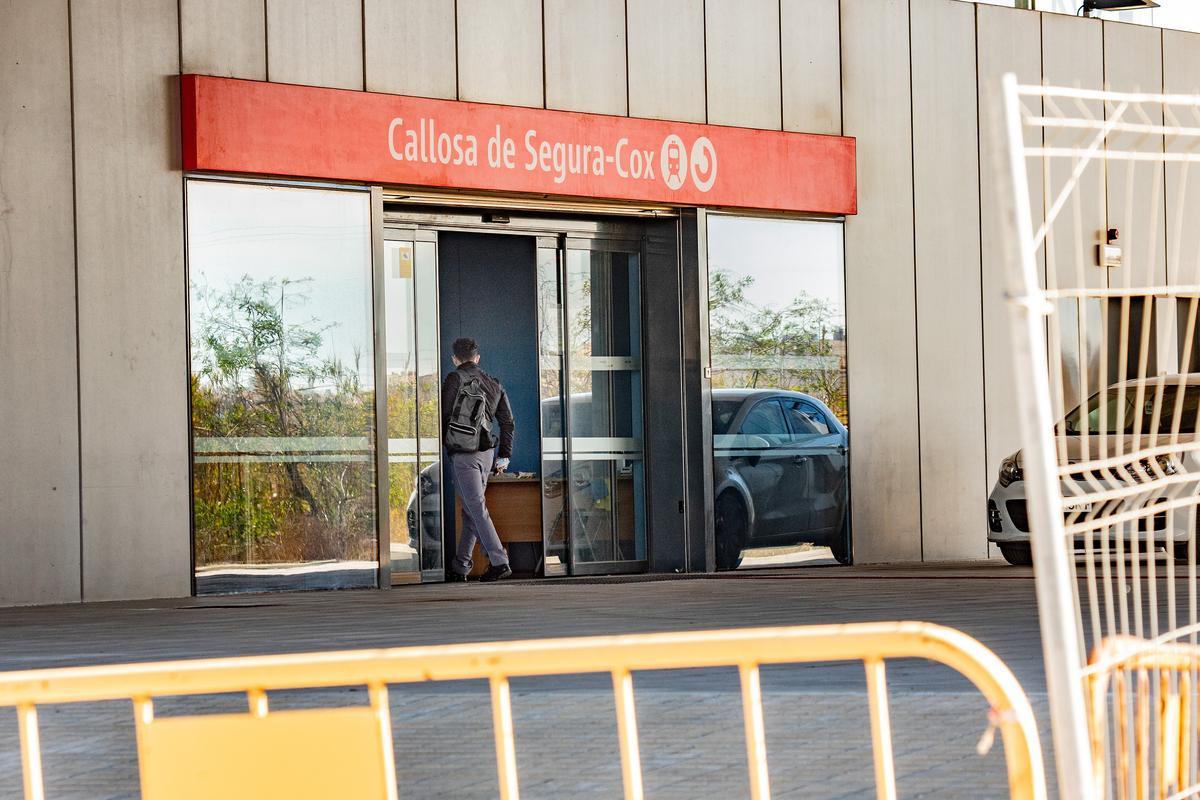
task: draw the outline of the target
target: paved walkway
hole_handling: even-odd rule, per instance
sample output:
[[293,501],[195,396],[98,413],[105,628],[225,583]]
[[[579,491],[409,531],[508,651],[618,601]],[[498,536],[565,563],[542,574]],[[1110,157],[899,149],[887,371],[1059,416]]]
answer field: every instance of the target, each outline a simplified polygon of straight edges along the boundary
[[[1044,723],[1045,697],[1032,582],[1028,571],[986,564],[927,569],[816,568],[670,580],[581,580],[405,587],[386,591],[266,595],[0,610],[0,670],[171,658],[744,626],[908,619],[938,622],[965,630],[993,648],[1020,678]],[[773,797],[869,797],[873,784],[862,666],[841,664],[766,669],[764,689]],[[747,795],[738,680],[732,669],[638,675],[635,682],[648,797],[660,798],[743,797]],[[981,759],[973,750],[986,725],[984,701],[947,669],[919,662],[894,662],[889,671],[900,792],[905,797],[1006,797],[1001,747]],[[514,707],[523,798],[608,798],[621,796],[611,684],[598,677],[514,681]],[[497,796],[486,685],[465,682],[395,688],[392,695],[399,777],[404,797],[489,798]],[[53,708],[42,714],[50,798],[136,798],[136,773],[128,703]],[[19,796],[17,740],[12,712],[0,711],[0,797]],[[339,690],[278,698],[271,706],[364,702],[362,691]],[[244,701],[226,697],[189,701],[188,710],[242,709]]]

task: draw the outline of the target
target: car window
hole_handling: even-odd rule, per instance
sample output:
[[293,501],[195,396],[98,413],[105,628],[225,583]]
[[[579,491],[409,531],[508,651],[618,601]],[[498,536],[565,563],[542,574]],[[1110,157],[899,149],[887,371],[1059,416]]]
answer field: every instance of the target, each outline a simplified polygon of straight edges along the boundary
[[797,401],[783,401],[788,421],[791,426],[791,433],[797,436],[812,436],[821,435],[822,431],[810,417],[803,405]]
[[774,400],[761,401],[753,407],[743,420],[740,431],[741,435],[753,435],[767,437],[786,437],[789,432],[779,401]]
[[1158,414],[1158,434],[1170,434],[1176,422],[1176,406],[1181,405],[1178,415],[1179,433],[1193,435],[1196,431],[1196,421],[1200,413],[1200,386],[1185,386],[1182,403],[1179,404],[1179,386],[1168,384],[1162,387],[1161,402],[1158,395],[1159,387],[1151,380],[1143,391],[1142,406],[1139,413],[1137,406],[1137,386],[1128,387],[1122,392],[1114,386],[1094,394],[1088,401],[1088,413],[1082,416],[1079,408],[1072,410],[1065,419],[1065,434],[1080,435],[1085,429],[1089,434],[1099,433],[1103,427],[1106,433],[1150,433]]
[[800,411],[813,426],[820,435],[829,435],[833,430],[825,413],[813,403],[804,401],[799,401]]
[[742,404],[742,400],[714,400],[712,404],[712,423],[714,435],[724,435],[730,433],[730,428]]

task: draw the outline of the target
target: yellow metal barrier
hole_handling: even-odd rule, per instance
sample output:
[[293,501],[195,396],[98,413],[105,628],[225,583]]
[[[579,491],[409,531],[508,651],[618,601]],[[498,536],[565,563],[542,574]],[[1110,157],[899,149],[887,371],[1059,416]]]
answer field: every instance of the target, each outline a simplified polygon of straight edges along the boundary
[[[509,682],[514,677],[610,672],[614,687],[625,798],[643,798],[632,675],[633,671],[733,666],[740,672],[751,798],[770,798],[759,670],[760,665],[858,660],[865,663],[878,799],[896,798],[884,660],[918,657],[945,664],[970,679],[991,705],[990,721],[1002,731],[1011,798],[1039,800],[1045,797],[1043,768],[1035,721],[1030,706],[1014,676],[990,650],[961,632],[927,623],[891,622],[828,626],[786,627],[545,640],[183,661],[0,673],[0,705],[18,710],[26,800],[44,799],[37,717],[38,705],[125,699],[133,701],[144,800],[207,798],[312,798],[333,796],[389,799],[397,797],[387,690],[387,684],[473,679],[490,681],[500,798],[515,800],[519,795]],[[355,685],[369,687],[370,707],[268,712],[268,691]],[[237,692],[247,694],[248,713],[155,718],[152,698]]]
[[1088,696],[1088,718],[1094,778],[1098,798],[1174,800],[1200,797],[1200,645],[1179,643],[1115,635],[1104,640],[1094,652],[1085,672]]

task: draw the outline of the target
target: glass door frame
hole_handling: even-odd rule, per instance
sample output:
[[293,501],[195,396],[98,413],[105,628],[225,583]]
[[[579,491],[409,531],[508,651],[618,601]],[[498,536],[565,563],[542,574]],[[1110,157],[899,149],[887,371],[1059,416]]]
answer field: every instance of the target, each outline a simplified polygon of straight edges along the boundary
[[[553,237],[539,236],[536,243],[539,257],[543,251],[553,251],[559,297],[556,320],[559,340],[559,390],[561,447],[552,453],[561,456],[564,486],[562,490],[565,560],[564,568],[552,574],[573,576],[641,573],[648,571],[649,530],[644,506],[640,523],[643,527],[645,557],[638,559],[577,562],[572,530],[575,517],[574,492],[569,489],[575,463],[574,457],[570,378],[573,370],[570,335],[567,324],[571,312],[568,291],[567,256],[570,251],[598,251],[620,253],[636,256],[640,274],[645,262],[645,237],[619,237],[600,230],[595,236],[584,236],[565,232]],[[638,295],[638,357],[598,357],[613,361],[623,358],[628,361],[636,360],[640,373],[644,351],[644,308],[642,286],[639,278]],[[641,423],[643,474],[645,469],[645,394],[643,381],[637,399],[636,415]],[[542,501],[544,506],[546,494],[544,467],[546,452],[546,416],[539,414],[543,466],[542,485]],[[545,557],[551,550],[550,539],[553,532],[546,524],[543,506],[543,573],[551,577]],[[541,339],[542,322],[539,318],[539,338],[538,345],[539,371],[545,368],[541,360],[545,357]],[[615,501],[613,525],[618,523],[619,495],[615,484],[610,491]],[[635,501],[634,524],[639,525]]]
[[[421,481],[423,447],[419,398],[415,405],[416,440],[414,488],[417,505],[416,520],[417,570],[393,571],[390,557],[391,537],[391,472],[388,403],[387,327],[388,313],[386,298],[386,250],[388,241],[413,245],[413,271],[416,279],[418,243],[432,244],[434,255],[434,297],[438,292],[437,232],[429,229],[394,225],[384,221],[379,230],[377,254],[375,259],[377,386],[383,389],[377,393],[378,486],[380,559],[381,567],[381,586],[399,585],[409,583],[435,583],[445,581],[445,519],[440,519],[442,542],[442,565],[437,567],[423,568],[424,549],[422,531],[424,512],[422,508]],[[410,321],[414,362],[414,393],[420,393],[420,327],[415,316]],[[439,375],[438,386],[440,391],[440,309],[436,303],[427,313],[432,313],[434,326],[439,332],[435,342],[434,359]],[[444,517],[441,499],[445,475],[441,474],[439,481],[438,515]],[[414,314],[418,303],[417,290],[414,282],[412,304]],[[436,459],[440,462],[442,458],[439,429]],[[440,399],[439,395],[438,426],[440,430]]]

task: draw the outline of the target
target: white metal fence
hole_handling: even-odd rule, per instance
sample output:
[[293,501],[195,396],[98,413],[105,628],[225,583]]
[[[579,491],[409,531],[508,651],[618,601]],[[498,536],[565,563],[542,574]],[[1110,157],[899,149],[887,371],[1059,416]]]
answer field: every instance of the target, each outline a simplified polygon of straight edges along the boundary
[[1061,797],[1199,797],[1195,668],[1157,667],[1148,654],[1197,641],[1196,508],[1200,500],[1200,216],[1200,187],[1189,186],[1200,162],[1200,97],[1019,85],[1011,74],[1004,85],[1012,184],[1013,341],[1023,449],[1019,460],[1031,533]]

